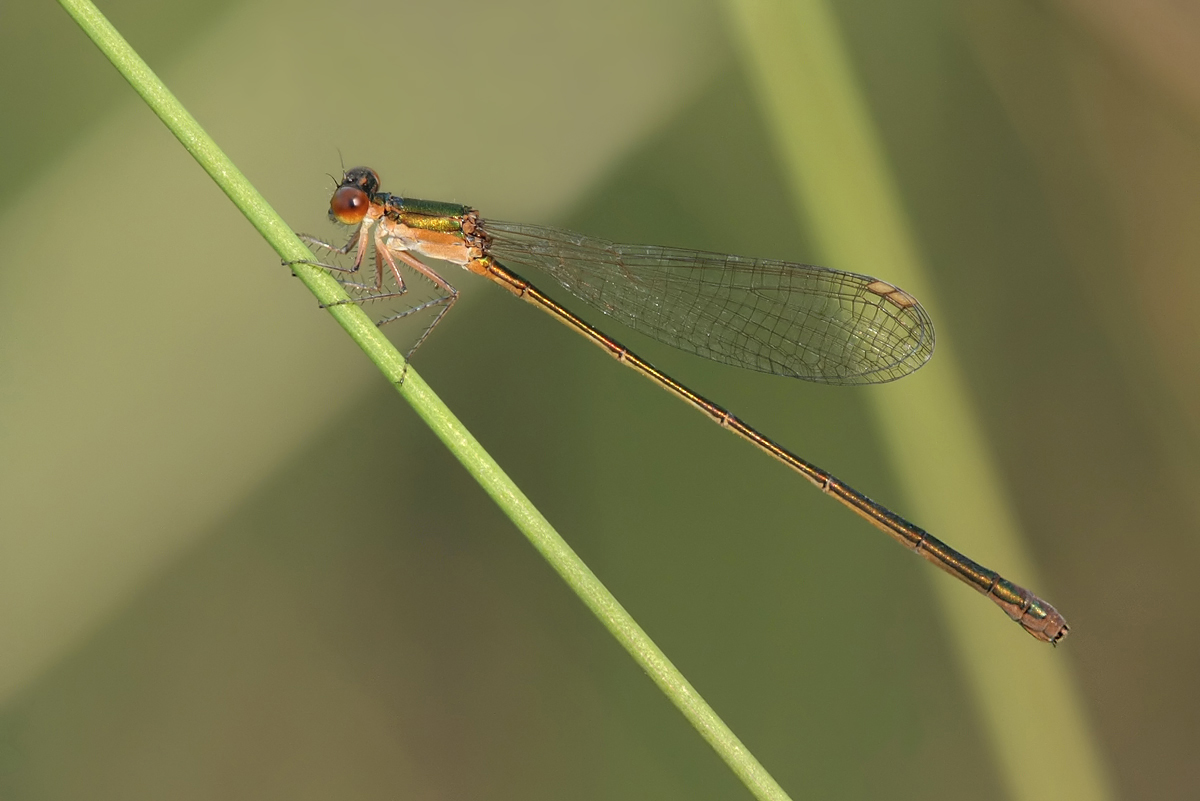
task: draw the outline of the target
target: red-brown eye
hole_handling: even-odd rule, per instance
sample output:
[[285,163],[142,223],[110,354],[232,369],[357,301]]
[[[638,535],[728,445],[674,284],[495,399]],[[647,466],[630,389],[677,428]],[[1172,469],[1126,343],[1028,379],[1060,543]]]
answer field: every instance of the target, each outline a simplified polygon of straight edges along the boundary
[[331,200],[330,206],[332,215],[339,221],[348,225],[353,225],[362,221],[368,211],[370,203],[368,195],[362,189],[352,186],[341,186],[335,192]]

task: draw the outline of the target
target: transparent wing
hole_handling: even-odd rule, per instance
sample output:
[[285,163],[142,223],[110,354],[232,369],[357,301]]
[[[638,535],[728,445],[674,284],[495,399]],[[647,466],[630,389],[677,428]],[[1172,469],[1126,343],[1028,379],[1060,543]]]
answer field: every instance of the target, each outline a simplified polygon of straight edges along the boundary
[[574,296],[627,326],[666,344],[716,361],[769,373],[831,384],[879,383],[894,380],[915,371],[931,358],[935,335],[930,317],[914,298],[888,283],[866,276],[813,266],[665,247],[626,245],[543,226],[487,221],[484,226],[491,238],[489,253],[501,263],[529,265],[550,275]]

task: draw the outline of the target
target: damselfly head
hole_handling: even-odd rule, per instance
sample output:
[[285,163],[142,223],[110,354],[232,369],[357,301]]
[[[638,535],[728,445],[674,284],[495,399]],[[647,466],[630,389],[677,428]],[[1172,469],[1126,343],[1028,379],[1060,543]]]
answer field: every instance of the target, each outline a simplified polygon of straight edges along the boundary
[[349,225],[356,225],[364,219],[370,206],[372,196],[379,190],[379,177],[372,169],[364,167],[356,167],[346,172],[341,183],[335,191],[330,203],[330,217],[337,221]]

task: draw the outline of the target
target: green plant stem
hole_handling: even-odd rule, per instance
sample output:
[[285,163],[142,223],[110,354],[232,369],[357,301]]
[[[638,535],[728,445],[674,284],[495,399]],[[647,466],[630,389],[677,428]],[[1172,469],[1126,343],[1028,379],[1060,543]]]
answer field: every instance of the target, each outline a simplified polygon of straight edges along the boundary
[[[783,790],[512,481],[410,366],[405,374],[405,360],[359,307],[349,302],[341,286],[323,270],[304,264],[293,264],[294,271],[412,407],[615,638],[652,679],[758,799],[788,799]],[[86,0],[60,0],[60,3],[284,261],[312,260],[313,255],[94,5]]]

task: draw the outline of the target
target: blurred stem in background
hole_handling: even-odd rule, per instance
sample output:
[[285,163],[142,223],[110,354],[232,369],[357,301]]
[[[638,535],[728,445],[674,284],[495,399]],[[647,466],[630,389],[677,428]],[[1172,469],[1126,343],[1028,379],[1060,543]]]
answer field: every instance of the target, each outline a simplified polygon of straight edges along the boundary
[[[785,178],[819,246],[822,264],[877,275],[910,291],[928,307],[941,330],[933,362],[915,376],[870,392],[886,448],[909,501],[911,518],[951,544],[1055,602],[1052,588],[1039,578],[1024,547],[957,362],[952,331],[947,332],[887,162],[887,157],[856,81],[834,15],[820,0],[728,0],[740,51],[786,171]],[[1063,652],[1008,641],[1023,634],[1001,619],[945,577],[926,571],[935,585],[947,627],[1010,796],[1019,799],[1110,799],[1113,793]]]

